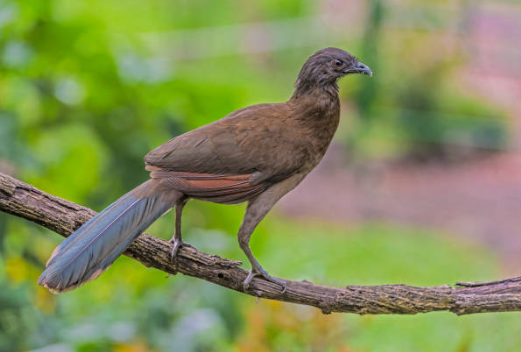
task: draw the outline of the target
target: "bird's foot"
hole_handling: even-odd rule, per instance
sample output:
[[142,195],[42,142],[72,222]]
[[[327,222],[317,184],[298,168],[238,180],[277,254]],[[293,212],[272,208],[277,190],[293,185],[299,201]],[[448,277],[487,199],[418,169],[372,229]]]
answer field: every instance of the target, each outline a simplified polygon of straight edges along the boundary
[[243,288],[246,292],[249,288],[249,286],[253,278],[259,276],[270,282],[280,285],[282,288],[282,293],[286,293],[285,292],[287,288],[287,283],[281,279],[275,278],[268,274],[268,272],[261,268],[256,270],[252,268],[252,270],[251,268],[247,277],[243,283]]
[[194,248],[193,246],[186,242],[185,242],[181,239],[174,239],[174,238],[169,241],[171,243],[173,243],[173,247],[171,253],[171,258],[172,262],[176,263],[176,259],[178,252],[179,248],[182,246],[186,246]]

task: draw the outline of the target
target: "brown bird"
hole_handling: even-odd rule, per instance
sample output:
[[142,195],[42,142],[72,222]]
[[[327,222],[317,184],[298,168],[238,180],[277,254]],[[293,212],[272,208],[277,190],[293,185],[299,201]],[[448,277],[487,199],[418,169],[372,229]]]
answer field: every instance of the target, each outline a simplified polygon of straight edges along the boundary
[[180,246],[184,244],[181,234],[181,217],[183,208],[190,198],[224,204],[233,204],[248,201],[247,209],[238,233],[239,245],[251,263],[251,269],[244,283],[245,290],[256,275],[287,288],[285,282],[269,275],[256,260],[249,246],[250,238],[255,228],[281,197],[296,187],[323,157],[339,124],[340,110],[338,79],[352,73],[372,75],[371,70],[346,51],[335,48],[327,48],[318,51],[307,60],[299,73],[294,92],[289,101],[282,103],[253,105],[236,111],[217,121],[181,135],[156,148],[145,156],[146,169],[150,171],[151,179],[132,190],[86,223],[55,249],[37,283],[54,292],[64,292],[96,278],[126,249],[135,238],[160,216],[174,206],[176,216],[172,255],[174,260]]

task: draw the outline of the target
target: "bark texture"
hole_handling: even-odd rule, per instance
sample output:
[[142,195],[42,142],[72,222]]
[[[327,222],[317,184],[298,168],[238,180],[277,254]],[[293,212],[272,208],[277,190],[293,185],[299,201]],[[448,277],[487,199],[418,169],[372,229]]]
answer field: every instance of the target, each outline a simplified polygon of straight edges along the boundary
[[[490,282],[474,283],[456,283],[454,287],[449,285],[430,287],[417,287],[405,285],[357,286],[350,286],[339,288],[316,285],[311,283],[286,280],[288,284],[286,292],[282,293],[280,286],[257,278],[252,281],[249,289],[245,291],[242,284],[247,275],[247,271],[240,268],[241,262],[203,253],[189,247],[183,247],[179,250],[176,267],[170,260],[171,244],[158,238],[143,234],[134,241],[125,254],[146,266],[155,268],[170,274],[180,273],[205,280],[252,296],[317,307],[325,314],[336,312],[343,312],[361,314],[413,314],[437,311],[449,311],[459,315],[478,313],[516,311],[521,310],[521,277]],[[97,213],[92,210],[46,193],[3,173],[0,173],[0,210],[36,223],[66,237]]]

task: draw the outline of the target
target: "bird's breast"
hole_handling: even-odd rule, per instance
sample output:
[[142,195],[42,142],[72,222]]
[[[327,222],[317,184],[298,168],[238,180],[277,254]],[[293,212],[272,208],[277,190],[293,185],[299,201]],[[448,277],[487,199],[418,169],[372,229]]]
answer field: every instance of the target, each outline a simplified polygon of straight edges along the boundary
[[312,170],[323,158],[331,142],[339,124],[339,109],[330,109],[324,113],[323,109],[320,113],[314,115],[311,121],[307,120],[304,124],[305,134],[303,148],[305,148],[307,157],[302,166],[303,171],[308,172]]

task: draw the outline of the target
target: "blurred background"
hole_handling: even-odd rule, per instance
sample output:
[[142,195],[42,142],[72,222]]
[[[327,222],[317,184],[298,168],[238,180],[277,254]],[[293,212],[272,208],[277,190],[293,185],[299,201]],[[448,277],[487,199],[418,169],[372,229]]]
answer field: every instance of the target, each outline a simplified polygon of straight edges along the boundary
[[[334,286],[402,283],[427,286],[504,278],[521,274],[521,154],[521,4],[517,1],[407,0],[285,0],[242,1],[54,0],[0,1],[0,170],[53,194],[99,210],[147,178],[142,159],[147,152],[176,135],[215,120],[236,109],[261,102],[280,102],[289,98],[301,64],[317,50],[331,45],[346,49],[372,68],[375,77],[350,76],[341,81],[342,121],[334,142],[321,165],[266,218],[252,238],[252,249],[271,275]],[[375,351],[521,351],[520,314],[505,313],[458,317],[447,312],[416,316],[384,316],[322,315],[317,309],[254,299],[193,278],[170,276],[124,257],[95,282],[57,297],[35,284],[44,264],[62,237],[23,220],[0,213],[0,351],[70,352],[223,351],[237,352],[300,351],[364,352]],[[235,238],[245,206],[221,206],[191,201],[184,214],[184,239],[203,251],[245,261]],[[166,240],[171,237],[174,217],[169,213],[147,231]]]

